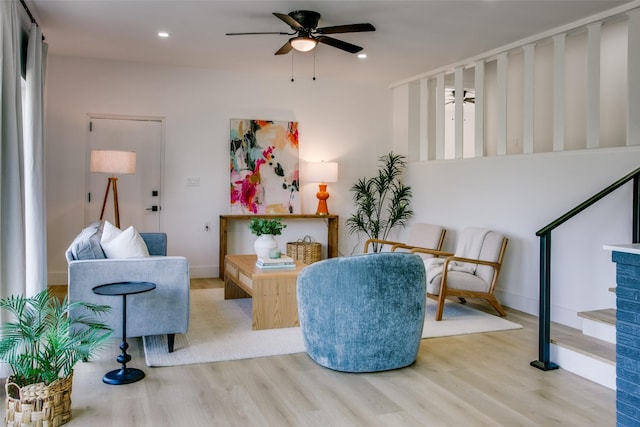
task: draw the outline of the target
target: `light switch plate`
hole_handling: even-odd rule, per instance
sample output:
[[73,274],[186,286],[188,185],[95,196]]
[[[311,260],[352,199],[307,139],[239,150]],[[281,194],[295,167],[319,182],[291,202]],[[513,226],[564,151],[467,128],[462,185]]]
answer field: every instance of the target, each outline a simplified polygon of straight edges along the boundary
[[196,177],[192,176],[191,177],[187,177],[186,182],[186,186],[189,187],[199,187],[200,185],[200,177]]

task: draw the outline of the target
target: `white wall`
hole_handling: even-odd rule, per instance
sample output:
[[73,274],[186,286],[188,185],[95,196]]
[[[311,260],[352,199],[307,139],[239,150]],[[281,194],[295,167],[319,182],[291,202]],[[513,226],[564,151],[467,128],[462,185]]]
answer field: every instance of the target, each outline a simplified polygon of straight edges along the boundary
[[[449,229],[444,248],[454,251],[460,231],[466,226],[480,226],[502,232],[510,238],[498,287],[498,297],[505,305],[537,315],[539,288],[539,242],[535,232],[640,165],[640,147],[616,148],[455,160],[410,163],[406,182],[414,188],[413,208],[416,213],[413,221],[440,224]],[[615,306],[615,297],[607,288],[615,286],[615,266],[610,262],[611,254],[601,248],[603,244],[631,242],[632,191],[629,183],[588,210],[575,217],[552,233],[552,319],[578,328],[580,324],[575,312]]]
[[[316,81],[298,75],[294,84],[287,78],[265,77],[256,72],[244,74],[220,72],[202,69],[156,66],[51,56],[48,61],[46,117],[46,147],[49,280],[51,284],[66,283],[65,249],[84,225],[85,166],[87,135],[87,113],[164,117],[166,123],[162,229],[168,233],[170,254],[188,256],[193,277],[210,277],[218,275],[218,216],[229,213],[229,118],[246,118],[299,121],[301,169],[306,161],[339,161],[339,182],[329,185],[329,209],[340,216],[340,253],[349,255],[357,244],[357,237],[348,235],[343,225],[352,209],[350,187],[357,178],[375,172],[377,157],[391,150],[391,94],[387,87],[323,81],[321,74]],[[320,222],[291,224],[279,241],[284,250],[286,241],[293,241],[308,234],[321,243],[326,240],[326,226]],[[315,213],[317,185],[301,183],[302,213]],[[231,232],[232,246],[237,251],[251,251],[252,236],[243,228]],[[201,187],[186,187],[186,176],[200,176]],[[204,225],[208,220],[214,225],[211,232],[204,232]]]

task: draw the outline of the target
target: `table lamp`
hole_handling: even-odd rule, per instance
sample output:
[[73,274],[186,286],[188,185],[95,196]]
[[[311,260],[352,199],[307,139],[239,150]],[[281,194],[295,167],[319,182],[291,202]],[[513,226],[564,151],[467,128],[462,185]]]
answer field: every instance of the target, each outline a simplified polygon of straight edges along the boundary
[[136,153],[128,151],[98,150],[91,150],[90,171],[97,173],[106,173],[111,174],[108,181],[100,216],[101,221],[103,218],[109,192],[111,187],[113,187],[114,208],[115,220],[115,226],[120,228],[119,209],[117,187],[117,179],[116,174],[134,174],[136,165]]
[[316,215],[328,215],[328,209],[326,200],[329,198],[329,193],[326,191],[328,182],[337,182],[338,176],[338,162],[316,162],[314,163],[309,163],[307,167],[307,177],[310,182],[319,182],[319,190],[316,195],[319,201],[316,213]]

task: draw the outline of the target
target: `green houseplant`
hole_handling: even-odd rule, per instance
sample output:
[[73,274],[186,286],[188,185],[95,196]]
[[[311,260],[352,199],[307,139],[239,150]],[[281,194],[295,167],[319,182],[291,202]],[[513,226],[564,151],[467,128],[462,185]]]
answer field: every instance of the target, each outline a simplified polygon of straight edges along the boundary
[[[413,214],[410,205],[412,193],[410,187],[403,184],[401,179],[406,166],[405,156],[391,152],[378,158],[381,164],[377,176],[369,178],[360,178],[351,188],[356,210],[347,220],[347,226],[350,233],[362,232],[371,239],[377,239],[386,240],[391,230],[398,226],[405,226],[408,220]],[[381,250],[382,246],[374,242],[372,251],[377,252]]]
[[[56,425],[66,422],[70,419],[70,398],[73,368],[78,361],[87,360],[101,349],[111,335],[112,330],[92,316],[108,311],[111,307],[80,302],[69,303],[66,298],[62,301],[45,289],[33,297],[11,296],[0,300],[0,308],[10,314],[10,320],[3,322],[0,327],[0,359],[12,368],[12,376],[7,379],[6,389],[7,408],[7,421],[19,412],[22,404],[28,404],[34,412],[41,410],[44,417],[55,416],[63,418],[52,422]],[[59,401],[53,394],[60,393],[69,401],[63,404],[66,413],[62,414],[50,408],[54,400]],[[70,310],[87,309],[89,314],[70,317]]]
[[255,218],[250,221],[249,228],[253,234],[258,236],[265,235],[280,235],[285,227],[286,229],[286,224],[283,224],[280,218],[271,219],[263,218]]
[[273,250],[274,252],[274,256],[279,257],[279,255],[275,255],[278,245],[274,236],[280,235],[286,226],[279,217],[271,219],[265,218],[255,218],[250,221],[249,228],[253,234],[257,235],[258,237],[254,243],[254,249],[258,258],[266,259],[271,257]]

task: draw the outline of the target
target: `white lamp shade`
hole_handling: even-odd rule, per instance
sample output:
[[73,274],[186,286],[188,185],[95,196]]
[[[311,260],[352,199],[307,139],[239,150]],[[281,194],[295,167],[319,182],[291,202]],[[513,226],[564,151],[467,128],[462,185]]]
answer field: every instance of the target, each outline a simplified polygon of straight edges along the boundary
[[302,52],[307,52],[311,50],[317,46],[317,41],[308,37],[300,37],[292,38],[290,41],[291,46],[296,50]]
[[136,153],[128,151],[96,150],[91,150],[90,169],[91,172],[115,174],[134,174],[136,167]]
[[307,178],[309,182],[324,183],[337,182],[338,178],[338,162],[317,162],[315,163],[309,163],[307,166]]

